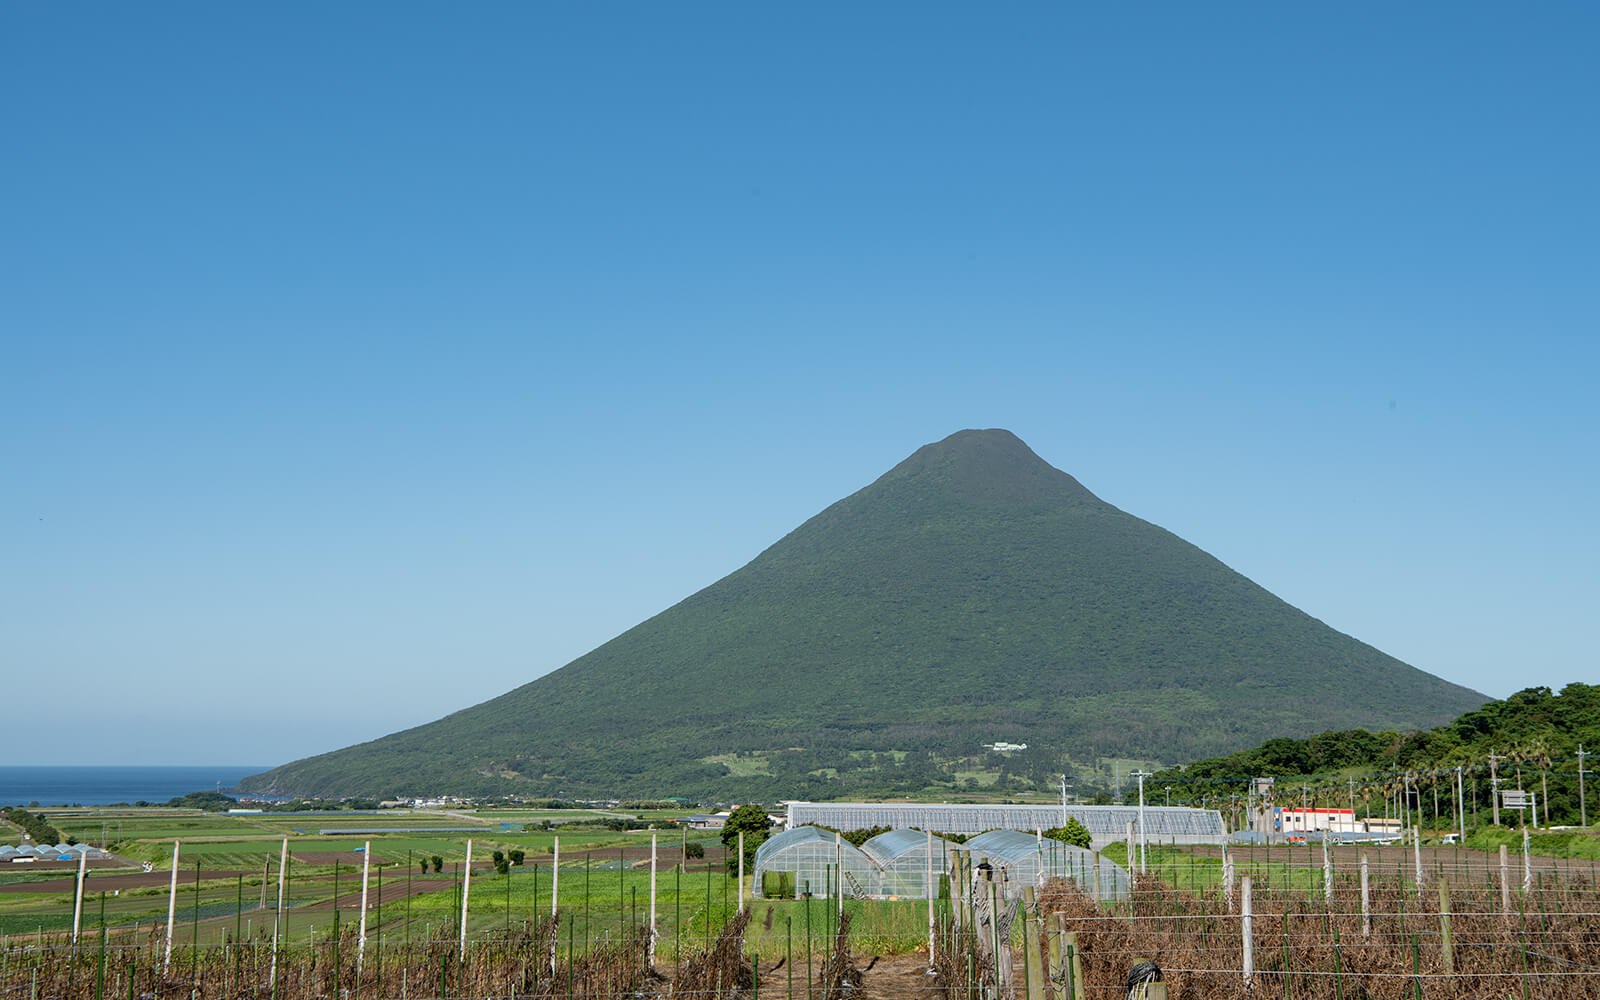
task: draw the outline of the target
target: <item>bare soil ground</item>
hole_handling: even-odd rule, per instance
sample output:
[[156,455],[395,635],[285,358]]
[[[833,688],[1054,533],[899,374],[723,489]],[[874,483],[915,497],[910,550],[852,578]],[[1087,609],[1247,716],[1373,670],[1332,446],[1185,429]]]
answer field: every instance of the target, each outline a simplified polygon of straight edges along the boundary
[[926,954],[912,953],[878,958],[857,958],[857,967],[862,970],[861,982],[858,990],[851,995],[866,1000],[945,1000],[946,992],[937,977],[928,975],[929,967]]
[[[171,881],[171,870],[147,873],[137,872],[118,874],[93,874],[88,881],[91,891],[146,888],[169,885]],[[58,879],[0,885],[0,893],[74,893],[76,878],[69,876]],[[203,879],[224,878],[235,878],[241,874],[248,876],[251,872],[225,871],[203,871]],[[180,867],[177,880],[180,885],[191,884],[195,881],[194,869],[184,870]]]
[[[410,895],[449,890],[457,883],[451,878],[431,877],[425,878],[413,878],[409,892],[405,881],[386,882],[382,885],[381,902],[387,904],[402,901]],[[341,891],[338,897],[338,908],[342,911],[354,911],[359,914],[361,894],[358,881],[350,892]],[[296,912],[306,912],[333,911],[334,899],[329,899],[296,907]],[[381,897],[375,884],[369,887],[369,905],[376,907]]]

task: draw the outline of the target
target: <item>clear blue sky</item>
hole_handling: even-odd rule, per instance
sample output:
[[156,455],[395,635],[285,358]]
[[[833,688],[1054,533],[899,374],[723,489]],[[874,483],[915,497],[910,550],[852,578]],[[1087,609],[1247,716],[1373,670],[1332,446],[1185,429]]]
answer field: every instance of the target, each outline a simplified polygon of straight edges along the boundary
[[550,671],[738,567],[807,517],[869,482],[919,446],[965,427],[1006,427],[1108,501],[1179,534],[1313,615],[1416,666],[1498,697],[1532,684],[1596,681],[1600,201],[1600,15],[1593,4],[836,4],[10,4],[0,12],[0,650],[8,763],[280,763],[432,720]]

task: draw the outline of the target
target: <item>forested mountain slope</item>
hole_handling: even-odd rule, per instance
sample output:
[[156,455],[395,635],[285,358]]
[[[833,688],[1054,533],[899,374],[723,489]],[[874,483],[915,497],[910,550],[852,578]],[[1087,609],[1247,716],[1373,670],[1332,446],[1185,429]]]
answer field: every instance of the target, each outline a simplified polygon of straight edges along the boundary
[[[955,760],[996,739],[1029,744],[1029,765],[1043,775],[1066,759],[1118,754],[1178,763],[1276,737],[1335,728],[1431,726],[1484,703],[1485,697],[1410,667],[1290,606],[1196,547],[1099,499],[1005,430],[973,430],[923,447],[868,486],[822,511],[730,575],[563,667],[509,693],[420,727],[281,767],[244,783],[253,791],[374,795],[493,791],[530,795],[808,797],[948,787]],[[726,754],[750,758],[731,770]]]

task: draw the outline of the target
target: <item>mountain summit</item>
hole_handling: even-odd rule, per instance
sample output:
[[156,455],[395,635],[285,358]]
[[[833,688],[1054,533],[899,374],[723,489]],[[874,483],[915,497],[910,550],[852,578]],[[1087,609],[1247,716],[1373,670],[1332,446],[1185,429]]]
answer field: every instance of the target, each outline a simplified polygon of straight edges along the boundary
[[1485,702],[1485,697],[1415,669],[1296,610],[1194,546],[1099,499],[1005,430],[966,430],[918,450],[870,485],[820,512],[737,571],[567,665],[500,697],[411,730],[293,763],[246,780],[246,790],[341,795],[489,792],[575,796],[822,797],[866,791],[916,791],[949,777],[939,765],[977,752],[982,742],[1028,743],[1028,761],[1042,774],[1097,756],[1128,756],[1177,763],[1256,744],[1267,738],[1358,727],[1403,728],[1441,723]]
[[1001,429],[960,431],[943,440],[920,448],[873,484],[878,487],[908,479],[907,488],[951,501],[1000,506],[1005,504],[1078,501],[1101,506],[1105,505],[1070,475],[1047,464],[1011,432]]

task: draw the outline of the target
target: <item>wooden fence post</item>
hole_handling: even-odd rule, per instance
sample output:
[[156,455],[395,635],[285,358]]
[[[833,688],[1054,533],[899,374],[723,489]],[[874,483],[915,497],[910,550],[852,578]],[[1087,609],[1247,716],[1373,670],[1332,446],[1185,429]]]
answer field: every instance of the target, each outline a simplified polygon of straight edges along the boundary
[[[75,885],[72,932],[71,940],[75,950],[79,938],[83,899],[86,874],[87,850],[79,851],[78,868]],[[104,931],[102,926],[102,943],[104,938]]]
[[953,875],[953,901],[955,908],[955,921],[958,931],[969,934],[973,932],[973,920],[969,862],[970,852],[957,850],[952,852],[954,860]]
[[1065,948],[1067,953],[1066,966],[1068,977],[1068,987],[1072,1000],[1087,1000],[1087,985],[1084,979],[1082,959],[1082,955],[1077,932],[1065,931],[1063,935]]
[[363,855],[361,902],[361,911],[359,919],[358,942],[358,950],[356,968],[357,986],[359,990],[359,982],[364,963],[364,955],[367,939],[367,913],[370,878],[370,839],[364,842]]
[[1044,951],[1041,947],[1042,927],[1039,917],[1032,910],[1032,887],[1024,887],[1023,956],[1025,974],[1024,978],[1028,1000],[1046,1000],[1046,989],[1048,981],[1049,967]]
[[1224,890],[1227,904],[1228,912],[1232,913],[1235,909],[1234,898],[1235,870],[1233,856],[1224,848],[1223,853],[1223,874]]
[[469,837],[466,843],[466,859],[463,867],[461,913],[458,947],[462,962],[465,963],[468,915],[468,903],[470,891],[470,868],[472,857],[472,841]]
[[997,1000],[1012,996],[1014,968],[1007,934],[1003,942],[999,927],[1002,922],[1002,902],[999,883],[995,881],[995,870],[986,870],[984,881],[987,891],[991,951],[994,973],[994,983]]
[[1065,987],[1069,978],[1064,966],[1063,937],[1065,922],[1065,913],[1051,914],[1046,931],[1047,940],[1046,961],[1046,974],[1051,1000],[1071,1000],[1070,994]]
[[[650,969],[654,969],[658,929],[657,920],[657,834],[652,833],[651,845],[648,954],[647,959]],[[535,907],[537,902],[535,893]]]
[[1360,856],[1360,877],[1362,932],[1364,937],[1370,937],[1371,933],[1369,876],[1369,866],[1367,854],[1363,851]]
[[933,836],[930,829],[926,834],[927,864],[926,868],[927,888],[926,896],[927,908],[928,953],[932,964],[936,949],[936,930],[935,909],[938,883],[933,858]]
[[1508,849],[1503,843],[1499,848],[1499,855],[1502,911],[1502,917],[1509,920],[1510,907],[1511,903],[1510,897]]
[[1325,899],[1331,900],[1334,895],[1332,856],[1329,847],[1327,836],[1325,833],[1322,842],[1324,880],[1324,895]]
[[1530,843],[1528,830],[1524,828],[1522,832],[1523,876],[1522,893],[1525,897],[1531,890],[1533,880],[1532,876]]
[[1420,828],[1413,828],[1413,844],[1415,877],[1417,892],[1420,895],[1424,879],[1420,850]]
[[167,974],[170,964],[175,931],[176,891],[179,857],[180,853],[180,841],[175,839],[174,842],[166,937],[163,961],[163,975]]
[[1454,976],[1453,939],[1452,934],[1450,888],[1448,877],[1439,880],[1439,914],[1441,934],[1441,952],[1443,972],[1448,977]]
[[1241,881],[1241,909],[1242,961],[1242,978],[1248,985],[1253,977],[1253,926],[1252,903],[1252,880],[1250,876],[1244,876]]

